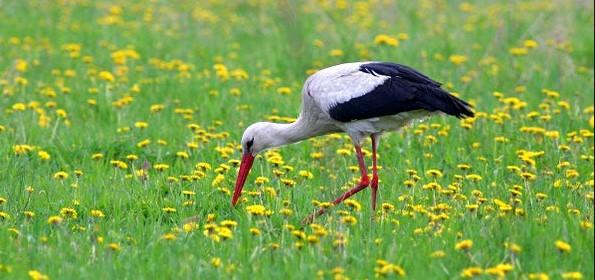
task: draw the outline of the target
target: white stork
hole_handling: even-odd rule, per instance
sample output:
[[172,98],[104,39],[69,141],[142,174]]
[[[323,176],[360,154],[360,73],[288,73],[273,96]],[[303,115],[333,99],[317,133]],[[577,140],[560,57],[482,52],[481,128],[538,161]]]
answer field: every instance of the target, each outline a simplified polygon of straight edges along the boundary
[[[397,130],[407,125],[412,121],[440,112],[460,118],[473,117],[472,106],[441,88],[441,84],[421,73],[407,66],[388,62],[355,62],[337,65],[319,71],[309,77],[305,82],[302,93],[302,110],[297,120],[289,124],[282,124],[266,122],[258,122],[251,125],[245,130],[241,142],[243,154],[232,200],[234,207],[238,200],[256,155],[267,149],[301,141],[308,138],[336,132],[344,132],[349,135],[354,145],[361,175],[359,183],[333,201],[334,206],[369,186],[372,190],[372,209],[376,208],[376,197],[378,186],[377,161],[376,153],[380,137],[384,132]],[[372,177],[369,179],[360,144],[368,135],[372,141]],[[311,222],[313,218],[325,212],[321,209],[309,217],[305,222]]]

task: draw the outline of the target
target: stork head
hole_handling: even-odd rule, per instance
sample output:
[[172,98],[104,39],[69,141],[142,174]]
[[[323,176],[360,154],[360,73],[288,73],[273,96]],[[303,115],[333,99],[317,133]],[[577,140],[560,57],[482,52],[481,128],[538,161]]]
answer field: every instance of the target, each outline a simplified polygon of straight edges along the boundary
[[243,153],[238,175],[235,186],[234,194],[232,200],[232,205],[236,204],[238,200],[253,163],[255,156],[259,153],[269,148],[279,146],[282,144],[276,132],[275,125],[277,125],[273,123],[259,122],[251,125],[245,130],[241,142]]
[[276,147],[280,145],[279,136],[276,132],[278,124],[266,122],[258,122],[249,126],[244,132],[241,140],[242,148],[244,154],[249,153],[255,156],[257,154],[269,148]]

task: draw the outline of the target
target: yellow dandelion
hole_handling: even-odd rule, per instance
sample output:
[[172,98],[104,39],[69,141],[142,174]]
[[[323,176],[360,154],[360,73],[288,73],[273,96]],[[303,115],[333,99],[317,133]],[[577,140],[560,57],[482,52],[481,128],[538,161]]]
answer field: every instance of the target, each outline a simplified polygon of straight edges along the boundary
[[172,207],[166,207],[162,208],[162,211],[168,214],[171,214],[177,212],[177,209]]
[[225,240],[232,239],[233,237],[233,233],[230,228],[224,227],[218,227],[217,230],[217,234],[221,239]]
[[136,144],[137,147],[142,148],[146,147],[152,142],[148,139],[145,139],[141,141]]
[[45,151],[41,150],[43,151],[39,151],[38,154],[39,159],[44,160],[42,161],[46,161],[50,159],[51,157],[49,153]]
[[222,263],[221,258],[215,257],[216,258],[212,258],[210,262],[212,266],[216,268],[220,267]]
[[167,233],[163,235],[162,234],[161,239],[171,241],[177,239],[177,236],[173,233]]
[[343,216],[341,219],[341,222],[348,225],[355,225],[357,222],[357,218],[353,217],[355,216],[348,215],[347,216]]
[[519,245],[515,243],[510,242],[506,242],[505,244],[505,248],[516,254],[518,254],[522,251],[522,247]]
[[581,272],[565,272],[561,274],[562,278],[563,279],[578,280],[583,279],[583,276]]
[[249,230],[252,235],[257,236],[261,234],[261,232],[258,228],[252,227],[253,228],[249,228],[251,229]]
[[439,178],[443,176],[443,173],[440,171],[435,169],[431,169],[426,172],[426,175],[430,177]]
[[136,122],[135,121],[134,125],[136,128],[143,129],[147,128],[150,125],[146,122],[140,121]]
[[333,50],[329,51],[329,56],[334,57],[340,57],[344,55],[344,52],[340,49],[331,49]]
[[287,208],[283,208],[280,210],[280,214],[284,216],[289,217],[293,215],[293,210]]
[[48,219],[48,224],[56,225],[61,223],[63,220],[63,218],[59,216],[50,216]]
[[183,151],[178,151],[180,152],[176,152],[176,157],[182,159],[187,159],[189,158],[189,154],[187,152]]
[[189,233],[194,231],[198,229],[199,227],[198,223],[194,222],[188,222],[183,225],[182,228],[184,232]]
[[233,228],[237,226],[237,222],[232,220],[225,220],[220,223],[220,224],[222,227]]
[[563,241],[559,240],[555,241],[555,243],[556,248],[560,251],[560,252],[567,253],[571,251],[571,245]]
[[120,251],[121,249],[121,248],[120,244],[116,243],[109,243],[107,246],[107,248],[113,251]]
[[[30,219],[31,218],[35,217],[35,213],[31,211],[23,211],[23,213],[25,216],[26,217]],[[0,215],[1,217],[1,213]]]
[[393,204],[389,203],[382,203],[381,207],[384,212],[390,212],[394,210],[395,208],[395,206]]
[[49,280],[50,278],[46,275],[37,270],[30,270],[29,272],[28,270],[28,275],[31,280]]
[[348,199],[343,202],[343,203],[350,208],[356,211],[360,211],[361,210],[361,206],[360,203],[355,200],[351,199]]
[[287,87],[281,87],[277,88],[277,93],[281,94],[282,95],[288,95],[292,93],[292,92],[291,88]]
[[479,267],[471,267],[464,269],[461,273],[461,277],[466,278],[472,278],[481,275],[483,271],[483,269]]
[[298,173],[298,175],[304,178],[311,179],[313,179],[314,178],[314,174],[313,176],[312,172],[305,170],[300,170]]
[[0,220],[6,220],[10,219],[10,215],[8,213],[1,211],[0,212]]
[[442,258],[446,256],[446,253],[442,250],[439,250],[432,252],[430,255],[431,258]]
[[455,245],[455,249],[458,250],[468,250],[472,248],[473,246],[473,241],[469,239],[465,240],[463,240],[459,242]]
[[254,216],[265,216],[268,210],[262,205],[248,205],[250,206],[246,206],[246,211],[249,213]]
[[94,154],[90,157],[94,160],[99,160],[103,158],[105,156],[101,153],[96,153]]
[[72,208],[68,208],[64,207],[66,208],[61,208],[60,213],[61,216],[65,218],[76,219],[78,216],[78,214],[76,210]]
[[528,279],[533,280],[548,280],[550,279],[548,275],[545,273],[532,273],[528,274]]
[[100,71],[99,73],[99,77],[103,80],[109,82],[113,82],[115,79],[113,75],[113,74],[108,71]]
[[378,34],[374,39],[374,43],[377,45],[385,45],[389,46],[396,47],[399,45],[399,41],[397,38],[384,34]]
[[164,171],[168,169],[169,169],[169,165],[161,163],[158,163],[153,166],[154,169],[158,171]]
[[528,54],[528,48],[524,47],[513,47],[515,48],[510,48],[509,51],[510,54],[516,56],[522,56]]
[[459,65],[465,63],[468,59],[466,56],[462,55],[452,55],[449,57],[449,61],[454,64],[457,65]]
[[104,218],[105,216],[105,214],[100,210],[98,210],[94,209],[93,211],[92,209],[90,213],[92,217],[97,218]]
[[63,171],[58,171],[60,172],[56,172],[53,176],[54,179],[59,180],[63,180],[68,178],[69,176],[69,174]]
[[528,39],[529,40],[525,40],[523,44],[525,48],[532,49],[537,48],[539,46],[538,42],[534,40]]

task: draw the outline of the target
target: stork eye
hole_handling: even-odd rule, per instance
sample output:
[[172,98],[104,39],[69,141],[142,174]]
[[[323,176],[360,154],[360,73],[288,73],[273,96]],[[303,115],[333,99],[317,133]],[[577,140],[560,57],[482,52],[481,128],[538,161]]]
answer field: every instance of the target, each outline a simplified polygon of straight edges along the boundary
[[247,150],[250,151],[252,146],[253,146],[254,140],[254,138],[250,139],[252,140],[247,141],[246,146],[247,146]]

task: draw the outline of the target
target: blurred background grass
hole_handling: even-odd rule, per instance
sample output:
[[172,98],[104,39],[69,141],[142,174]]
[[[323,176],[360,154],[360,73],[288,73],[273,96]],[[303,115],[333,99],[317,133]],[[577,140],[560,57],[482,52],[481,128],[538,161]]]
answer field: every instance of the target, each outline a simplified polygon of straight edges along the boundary
[[[151,278],[158,274],[176,277],[272,277],[312,278],[320,272],[326,278],[343,275],[359,278],[374,276],[377,258],[401,265],[412,278],[435,277],[457,278],[465,267],[488,268],[504,261],[515,266],[511,278],[526,278],[532,272],[544,272],[555,278],[569,271],[580,271],[588,278],[593,278],[593,230],[579,225],[593,220],[592,126],[593,106],[593,3],[589,1],[516,1],[493,3],[475,1],[82,1],[4,1],[0,6],[0,107],[2,111],[0,140],[1,196],[8,200],[0,209],[12,217],[0,223],[2,265],[13,269],[2,276],[24,278],[27,270],[38,269],[54,278]],[[228,192],[232,186],[236,170],[224,171],[222,184],[212,187],[217,174],[213,169],[197,182],[168,183],[168,178],[191,174],[197,162],[209,162],[214,168],[240,156],[236,146],[246,125],[269,118],[296,117],[299,111],[301,84],[312,71],[343,62],[384,59],[409,65],[444,83],[445,87],[472,102],[483,115],[466,130],[457,120],[440,118],[386,137],[382,142],[380,201],[394,204],[398,210],[372,223],[366,191],[355,198],[362,203],[362,212],[352,211],[359,223],[350,227],[340,223],[336,212],[319,221],[332,233],[318,244],[295,250],[296,240],[283,224],[295,224],[314,209],[311,200],[327,201],[337,196],[353,175],[344,168],[355,163],[353,156],[338,156],[335,151],[349,144],[349,140],[327,137],[283,148],[283,162],[295,168],[281,177],[297,181],[295,188],[287,188],[272,174],[277,167],[260,159],[250,179],[265,175],[278,196],[265,195],[265,186],[248,185],[246,189],[262,191],[237,209],[230,209]],[[470,163],[472,173],[483,177],[479,182],[468,181],[457,191],[470,200],[458,200],[421,189],[432,180],[423,174],[434,167],[446,175],[436,181],[445,187],[456,181],[458,163]],[[215,243],[202,234],[208,214],[216,214],[215,223],[229,218],[239,223],[233,240]],[[509,188],[522,185],[525,216],[499,215],[493,199],[513,203]],[[200,230],[168,243],[160,238],[191,216],[198,216]],[[77,208],[80,217],[53,228],[46,219],[65,207]],[[244,213],[245,204],[260,203],[277,213],[268,219],[254,218]],[[450,205],[449,219],[436,225],[427,221],[439,201]],[[165,173],[149,169],[149,181],[125,175],[162,162],[171,166]],[[473,190],[480,190],[489,202],[473,215],[464,207],[474,202]],[[520,149],[545,152],[534,166],[518,159]],[[129,153],[140,157],[125,170],[113,169],[109,160],[124,160]],[[530,183],[506,169],[513,164],[538,176]],[[408,169],[416,170],[423,179],[412,189],[404,187]],[[454,243],[467,238],[476,241],[470,253],[455,252]],[[571,255],[557,252],[552,242],[561,238],[574,245]],[[559,132],[558,138],[520,132],[524,126]],[[517,256],[504,249],[504,242],[517,242],[525,249]],[[25,144],[34,146],[31,154],[15,156],[14,145]],[[196,191],[195,203],[186,208],[181,190]],[[565,161],[581,175],[572,179],[558,164]],[[106,212],[105,220],[96,221],[87,214],[94,208]],[[132,49],[136,54],[119,63],[117,52]],[[53,175],[62,169],[71,175],[66,181],[53,180]],[[197,123],[208,136],[202,137],[186,127]],[[346,235],[349,243],[342,250],[332,244]],[[445,250],[446,258],[434,260],[429,255],[437,250]],[[264,233],[258,237],[250,236],[249,227],[260,227]],[[49,152],[51,160],[42,160],[36,155],[40,149]],[[299,176],[298,170],[313,172],[312,181]],[[115,75],[112,82],[101,79],[102,70]],[[118,253],[105,248],[109,242],[123,247]],[[294,210],[290,218],[278,214],[283,207]],[[397,41],[398,45],[378,40],[381,34]],[[151,113],[151,105],[163,104],[163,112]],[[537,191],[550,197],[543,203],[535,199]],[[35,211],[36,219],[24,218],[23,210]],[[136,146],[144,138],[152,141],[146,149]],[[148,122],[147,129],[135,129],[135,122]],[[321,161],[310,158],[313,151],[323,153]],[[164,207],[176,207],[176,214],[164,214]],[[224,259],[220,268],[211,263],[214,257]],[[25,112],[14,108],[19,102],[29,107]],[[188,152],[190,159],[176,157],[178,151]],[[91,160],[94,153],[104,154],[104,160]],[[559,145],[569,145],[570,152],[560,152]],[[198,150],[187,147],[188,142],[198,142]],[[74,176],[75,168],[85,172],[81,178]],[[280,250],[270,250],[270,243],[279,243]],[[57,109],[65,110],[67,117],[58,117]],[[220,150],[225,146],[232,147],[231,155]],[[49,119],[45,126],[39,123],[43,115]],[[32,193],[24,191],[26,185],[35,187]],[[21,232],[16,239],[10,228]],[[331,270],[341,266],[346,273]]]

